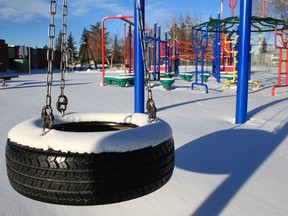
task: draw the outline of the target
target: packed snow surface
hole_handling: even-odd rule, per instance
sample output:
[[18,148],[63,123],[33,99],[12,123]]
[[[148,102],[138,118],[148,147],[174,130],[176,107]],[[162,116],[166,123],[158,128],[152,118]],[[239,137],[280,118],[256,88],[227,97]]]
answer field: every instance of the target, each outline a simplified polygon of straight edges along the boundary
[[[175,168],[171,180],[161,188],[153,193],[137,199],[115,204],[84,207],[63,206],[44,203],[27,198],[14,191],[10,185],[6,174],[5,147],[9,131],[18,125],[31,119],[40,119],[41,108],[45,105],[46,87],[45,71],[32,71],[32,75],[24,74],[18,74],[19,78],[7,81],[7,87],[0,87],[0,115],[1,119],[0,130],[1,140],[0,151],[1,155],[0,160],[0,215],[7,216],[77,216],[81,215],[90,216],[136,216],[214,216],[218,215],[229,216],[286,216],[288,212],[288,111],[288,88],[277,88],[275,97],[271,97],[271,87],[277,83],[277,68],[253,68],[251,78],[260,84],[259,90],[253,85],[249,85],[247,122],[241,125],[235,124],[236,97],[237,87],[229,84],[227,89],[222,89],[222,84],[226,79],[222,78],[221,83],[217,83],[211,75],[207,82],[210,93],[206,94],[203,86],[197,86],[191,91],[191,82],[184,81],[179,77],[174,77],[175,81],[171,90],[167,92],[158,81],[152,81],[153,96],[157,107],[157,116],[171,126],[175,143]],[[91,70],[84,72],[69,72],[66,77],[65,95],[69,98],[67,113],[101,113],[134,113],[134,87],[101,86],[101,72]],[[60,93],[60,75],[57,71],[53,77],[52,102],[54,113],[58,113],[55,104]],[[160,127],[151,133],[142,136],[166,137],[166,133]],[[106,75],[117,76],[124,71],[107,71]],[[20,133],[31,133],[30,128]],[[185,68],[186,73],[194,69]],[[54,142],[59,144],[58,139]],[[192,82],[196,79],[194,75]]]

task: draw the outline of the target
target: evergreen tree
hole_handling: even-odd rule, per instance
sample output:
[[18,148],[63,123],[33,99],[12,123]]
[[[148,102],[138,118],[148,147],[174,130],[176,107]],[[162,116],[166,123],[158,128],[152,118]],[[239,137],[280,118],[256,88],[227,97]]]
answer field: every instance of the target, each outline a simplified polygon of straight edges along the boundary
[[100,22],[98,22],[94,25],[90,25],[89,38],[89,44],[95,58],[97,62],[101,62],[102,56],[102,50],[101,45],[102,47],[102,41],[101,37],[102,33],[101,30],[101,26]]
[[185,21],[180,13],[179,24],[178,39],[178,40],[183,41],[188,41],[187,34],[187,30]]
[[191,41],[192,36],[192,32],[193,22],[190,14],[189,11],[187,11],[185,20],[187,35],[188,42],[190,38]]
[[76,65],[79,61],[81,62],[81,66],[83,66],[84,63],[90,63],[89,60],[92,59],[91,55],[87,49],[88,43],[88,37],[89,33],[86,29],[85,27],[82,32],[80,43],[80,47],[79,51],[78,60],[76,63]]
[[[89,44],[95,58],[97,62],[101,62],[102,60],[102,31],[101,24],[102,23],[98,22],[94,25],[90,25],[89,40]],[[105,29],[105,33],[104,37],[105,43],[105,58],[111,55],[111,49],[109,49],[111,42],[109,39],[109,32],[106,31],[106,27]]]
[[[172,26],[168,32],[169,35],[172,41],[176,40],[186,42],[191,42],[192,36],[192,27],[196,25],[199,21],[202,18],[200,18],[195,15],[195,17],[191,18],[189,11],[188,13],[187,11],[185,19],[180,13],[180,18],[179,16],[178,21],[177,23],[177,18],[175,15],[172,21]],[[184,55],[193,53],[192,48],[191,46],[187,45],[183,45],[181,52]]]
[[77,58],[77,48],[75,44],[76,44],[72,35],[72,32],[70,32],[69,36],[68,34],[67,43],[67,49],[68,55],[72,54],[71,53],[71,49],[73,54],[73,62],[72,60],[71,62],[72,56],[69,56],[69,61],[70,64],[75,61],[74,60],[75,59]]
[[[102,31],[101,24],[102,23],[98,22],[94,25],[90,25],[89,38],[89,45],[95,58],[97,62],[102,62]],[[104,38],[105,42],[105,49],[104,54],[105,52],[104,58],[105,58],[108,65],[110,65],[110,62],[109,57],[111,57],[111,51],[112,53],[111,46],[111,39],[109,39],[109,32],[106,31],[106,27],[105,30]]]
[[117,36],[117,34],[114,35],[114,40],[113,44],[112,51],[110,59],[110,65],[111,69],[113,67],[113,63],[122,63],[123,61],[123,46],[119,40]]
[[60,31],[56,39],[55,45],[54,48],[56,51],[61,51],[61,44],[62,38],[61,31]]
[[267,40],[265,37],[262,41],[261,48],[260,49],[260,53],[268,53],[268,45]]
[[172,20],[172,24],[170,30],[169,29],[168,33],[172,41],[179,39],[177,38],[179,29],[177,23],[177,19],[176,15],[174,15]]
[[189,12],[187,12],[184,20],[183,15],[182,17],[181,13],[177,23],[177,18],[175,15],[172,20],[172,24],[170,29],[168,32],[169,35],[172,40],[177,39],[175,40],[186,41],[191,41],[192,33],[192,27],[199,23],[200,18],[195,15],[196,16],[192,18]]

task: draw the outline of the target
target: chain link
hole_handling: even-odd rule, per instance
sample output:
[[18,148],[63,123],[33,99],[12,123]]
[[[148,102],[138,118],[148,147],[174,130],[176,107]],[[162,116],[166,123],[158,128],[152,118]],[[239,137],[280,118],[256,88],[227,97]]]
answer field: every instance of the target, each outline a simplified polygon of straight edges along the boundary
[[54,55],[53,42],[55,35],[55,24],[54,22],[57,8],[57,4],[55,0],[51,0],[50,5],[50,24],[48,30],[48,35],[50,43],[47,52],[47,54],[48,70],[46,78],[47,89],[46,94],[46,101],[45,105],[42,109],[41,116],[43,123],[43,134],[45,134],[45,130],[46,128],[50,129],[52,128],[54,116],[53,115],[53,110],[51,106],[51,96],[53,77],[53,65]]
[[57,102],[56,105],[58,111],[63,115],[65,115],[65,112],[67,108],[68,103],[68,99],[65,95],[64,93],[65,85],[65,75],[67,71],[67,52],[66,45],[67,25],[67,17],[68,13],[67,0],[63,0],[62,11],[62,21],[61,40],[61,60],[60,67],[61,75],[60,88],[61,92]]
[[147,52],[147,45],[145,39],[145,29],[143,17],[140,0],[136,0],[136,5],[138,13],[138,22],[140,30],[140,38],[142,54],[144,69],[146,77],[146,86],[147,94],[146,109],[148,113],[148,122],[150,123],[157,120],[156,119],[157,109],[155,103],[153,99],[152,91],[150,81],[150,76],[148,67]]

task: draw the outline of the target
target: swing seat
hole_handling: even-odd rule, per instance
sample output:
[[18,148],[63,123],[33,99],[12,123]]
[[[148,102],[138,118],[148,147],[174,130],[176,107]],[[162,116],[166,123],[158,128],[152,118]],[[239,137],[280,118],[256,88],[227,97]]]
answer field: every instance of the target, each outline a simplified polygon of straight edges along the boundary
[[124,77],[128,79],[128,84],[130,85],[134,85],[134,74],[132,73],[128,73],[124,74],[120,74],[121,77]]
[[230,81],[234,80],[233,79],[233,76],[226,76],[226,79]]
[[[207,82],[209,77],[210,77],[210,74],[203,74],[203,78],[204,82]],[[201,74],[200,77],[202,76]]]
[[55,116],[53,128],[43,136],[41,135],[42,119],[38,118],[31,119],[17,125],[9,131],[6,149],[6,160],[8,177],[13,188],[21,194],[33,199],[50,203],[66,205],[95,205],[119,202],[136,198],[152,192],[163,186],[171,178],[174,167],[174,145],[171,127],[165,122],[159,119],[152,123],[147,123],[147,114],[107,113],[73,113],[63,117]]
[[161,85],[162,83],[163,88],[165,88],[167,90],[171,90],[172,86],[172,84],[173,84],[175,80],[172,78],[161,78],[160,81]]
[[166,78],[171,78],[175,75],[172,73],[165,73],[164,76]]
[[186,73],[181,73],[180,75],[181,79],[187,81],[191,81],[191,80],[193,76],[192,74]]
[[120,76],[119,77],[115,77],[116,82],[118,86],[123,87],[128,86],[129,82],[129,78],[128,77],[124,77]]
[[119,76],[123,76],[134,77],[134,74],[132,73],[125,73],[123,74],[119,74]]
[[104,80],[105,85],[117,85],[117,84],[116,80],[114,76],[106,76],[105,75]]
[[113,76],[105,76],[104,79],[104,83],[107,85],[117,85],[121,87],[124,87],[130,85],[134,85],[134,77],[130,76],[121,76],[117,77]]

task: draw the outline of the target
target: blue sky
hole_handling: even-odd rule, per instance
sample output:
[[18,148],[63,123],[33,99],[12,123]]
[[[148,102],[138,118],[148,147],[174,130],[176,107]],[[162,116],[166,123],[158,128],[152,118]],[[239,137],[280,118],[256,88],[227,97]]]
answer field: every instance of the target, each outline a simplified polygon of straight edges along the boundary
[[[50,22],[49,6],[50,0],[0,0],[0,39],[4,39],[10,45],[21,45],[26,43],[30,43],[32,47],[36,46],[41,47],[49,43],[47,30]],[[78,47],[82,31],[85,28],[89,29],[90,25],[102,20],[104,16],[117,15],[133,15],[134,11],[134,0],[74,0],[68,1],[68,10],[67,33],[72,32]],[[165,23],[171,23],[171,19],[175,15],[179,16],[180,12],[184,17],[188,10],[193,17],[195,14],[202,17],[205,22],[211,14],[215,17],[220,10],[220,0],[180,0],[176,1],[162,0],[145,0],[146,14],[146,24],[153,26],[153,22],[160,22],[165,29]],[[105,24],[110,35],[115,33],[121,36],[123,35],[123,22],[115,20],[107,20]],[[57,15],[55,20],[57,35],[61,27],[61,9],[62,1],[58,0]],[[225,13],[229,16],[230,10],[228,5],[228,1],[225,1]]]

